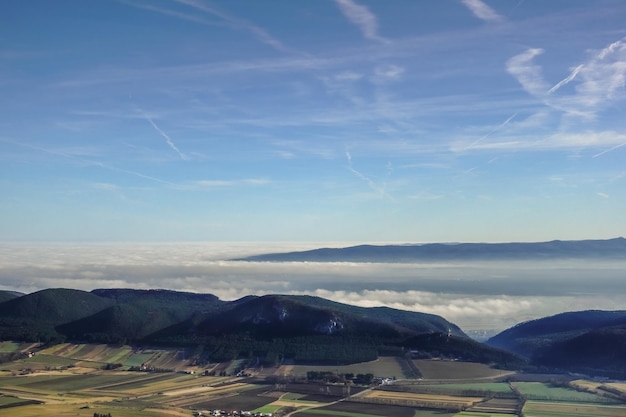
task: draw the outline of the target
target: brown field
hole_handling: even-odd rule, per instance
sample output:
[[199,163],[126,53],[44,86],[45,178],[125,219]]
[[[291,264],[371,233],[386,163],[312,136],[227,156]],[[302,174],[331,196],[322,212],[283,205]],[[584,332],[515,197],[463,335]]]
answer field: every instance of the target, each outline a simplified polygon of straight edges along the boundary
[[545,417],[549,416],[560,417],[622,417],[626,416],[626,406],[603,405],[582,403],[548,402],[542,401],[527,401],[523,409],[525,417]]
[[[342,385],[325,385],[313,383],[305,384],[291,383],[284,386],[284,390],[291,393],[304,394],[306,399],[311,399],[312,397],[316,397],[320,398],[324,397],[328,398],[333,397],[344,397],[347,392],[347,388]],[[366,388],[360,387],[350,387],[350,394],[355,394],[364,390]]]
[[615,389],[618,390],[623,393],[626,394],[626,383],[605,383],[607,384],[602,384]]
[[506,399],[494,398],[477,404],[467,410],[472,412],[493,413],[511,414],[515,414],[520,404],[517,399]]
[[103,405],[85,406],[62,404],[44,404],[40,405],[32,405],[8,409],[0,410],[0,416],[21,417],[39,417],[43,416],[66,417],[93,417],[94,413],[99,413],[103,414],[110,413],[116,417],[189,417],[193,415],[191,411],[170,409],[147,409],[140,410],[114,406],[110,405]]
[[[345,401],[319,408],[319,410],[330,411],[336,411],[340,413],[368,414],[373,415],[393,417],[413,417],[415,414],[415,409],[412,407],[408,407],[392,405],[372,404]],[[315,415],[318,416],[321,414],[310,414],[311,416]],[[303,415],[298,412],[298,416]]]
[[277,368],[269,368],[263,371],[264,375],[281,375],[300,377],[305,377],[308,371],[324,371],[342,373],[365,374],[370,373],[376,376],[385,377],[407,378],[411,376],[405,368],[402,362],[406,359],[393,357],[381,357],[374,361],[360,363],[348,365],[335,366],[315,365],[284,365]]
[[187,406],[189,407],[198,410],[226,409],[230,410],[234,409],[241,410],[253,410],[273,402],[277,399],[262,395],[267,389],[265,386],[260,388],[252,389],[246,391],[242,391],[238,393],[232,393],[228,396],[214,397],[209,397],[205,396],[197,399],[197,401]]
[[495,379],[505,376],[515,374],[515,372],[491,368],[487,365],[478,363],[456,361],[434,360],[414,360],[413,362],[422,374],[423,379],[434,380],[486,380]]
[[399,392],[394,392],[378,390],[373,390],[353,398],[358,401],[371,402],[382,404],[398,405],[420,407],[452,409],[459,409],[469,407],[479,402],[483,401],[483,397],[467,397],[446,395],[422,394]]

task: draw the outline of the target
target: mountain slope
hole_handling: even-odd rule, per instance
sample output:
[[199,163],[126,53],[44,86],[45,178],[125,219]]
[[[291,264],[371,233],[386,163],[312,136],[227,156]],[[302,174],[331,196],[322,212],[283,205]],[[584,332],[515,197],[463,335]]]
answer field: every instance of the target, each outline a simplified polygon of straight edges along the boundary
[[228,360],[240,357],[253,358],[265,365],[275,365],[287,358],[300,362],[351,363],[376,359],[381,354],[402,355],[416,346],[432,355],[507,364],[520,363],[514,355],[481,345],[471,340],[455,325],[436,315],[396,310],[384,307],[366,308],[347,305],[317,297],[284,295],[248,296],[235,301],[222,301],[212,295],[159,290],[103,289],[90,292],[60,289],[48,289],[0,303],[0,339],[29,341],[56,342],[66,341],[81,342],[149,344],[157,346],[191,346],[204,353],[204,359],[214,361]]
[[0,304],[0,336],[6,340],[50,341],[62,339],[61,335],[55,330],[56,326],[64,324],[90,316],[112,305],[114,302],[84,291],[68,289],[46,289],[34,293],[11,299]]
[[25,294],[21,293],[12,291],[6,291],[2,290],[1,292],[0,290],[0,303],[16,298],[23,296]]
[[195,315],[215,311],[227,303],[210,294],[200,294],[163,290],[107,289],[92,290],[92,294],[112,300],[115,304],[93,315],[59,326],[57,330],[71,339],[80,339],[95,342],[111,343],[116,342],[124,343],[143,340],[146,336],[184,321]]
[[275,253],[252,256],[235,260],[250,261],[287,262],[397,262],[413,262],[429,260],[496,260],[529,259],[566,259],[599,258],[626,259],[626,239],[620,238],[606,240],[556,241],[531,243],[469,243],[447,244],[399,245],[387,245],[383,246],[369,245],[364,245],[342,248],[324,248],[299,252]]
[[[290,358],[299,362],[346,363],[366,361],[376,359],[381,352],[394,355],[404,355],[408,350],[418,346],[433,355],[494,363],[504,366],[521,366],[525,362],[515,355],[480,344],[470,339],[455,325],[438,316],[428,314],[396,310],[384,307],[366,308],[351,306],[316,297],[304,296],[268,295],[238,300],[238,304],[221,310],[200,320],[186,322],[184,326],[179,325],[150,336],[156,340],[174,340],[205,345],[206,356],[213,361],[229,360],[242,355],[247,357],[255,356],[266,366],[273,366],[283,358]],[[442,338],[449,342],[438,343]]]
[[596,375],[607,375],[619,378],[626,378],[626,311],[609,311],[592,310],[564,313],[519,324],[500,333],[487,341],[488,345],[518,353],[531,359],[534,364],[544,367],[562,369],[574,372],[581,372]]

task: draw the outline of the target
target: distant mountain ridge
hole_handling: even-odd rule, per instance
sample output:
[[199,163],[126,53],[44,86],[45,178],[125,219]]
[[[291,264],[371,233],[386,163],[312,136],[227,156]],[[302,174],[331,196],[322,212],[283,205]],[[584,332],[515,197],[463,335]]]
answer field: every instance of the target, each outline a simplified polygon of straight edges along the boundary
[[376,359],[381,354],[403,355],[410,350],[418,350],[423,355],[435,354],[464,359],[511,365],[525,363],[518,357],[473,341],[467,337],[459,327],[439,316],[384,307],[367,308],[348,305],[317,297],[282,295],[249,296],[233,301],[223,301],[213,295],[160,290],[100,289],[89,292],[65,289],[48,289],[17,297],[0,303],[0,340],[36,341],[51,344],[65,342],[138,344],[156,346],[196,346],[207,360],[228,360],[243,356],[256,357],[265,365],[273,365],[287,358],[302,362],[347,363]]
[[602,258],[607,259],[626,259],[626,239],[621,237],[607,240],[554,241],[530,243],[464,243],[446,244],[436,243],[416,245],[363,245],[341,248],[323,248],[305,251],[264,254],[234,259],[238,261],[285,262],[347,262],[406,263],[424,261],[477,260],[521,260]]

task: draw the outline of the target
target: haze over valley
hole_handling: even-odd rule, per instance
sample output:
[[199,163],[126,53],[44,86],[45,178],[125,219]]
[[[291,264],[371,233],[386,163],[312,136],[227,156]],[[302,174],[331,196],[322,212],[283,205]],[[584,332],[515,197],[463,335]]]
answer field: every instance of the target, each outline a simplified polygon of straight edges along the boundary
[[309,294],[363,307],[384,306],[440,315],[457,324],[466,332],[502,330],[519,322],[567,311],[594,309],[626,309],[622,294],[626,293],[626,283],[623,279],[626,261],[622,259],[499,260],[427,261],[409,263],[319,262],[262,262],[229,260],[253,255],[330,247],[350,247],[350,242],[331,245],[320,243],[256,243],[245,244],[218,243],[126,244],[65,243],[53,244],[0,244],[0,289],[29,293],[46,288],[70,288],[90,291],[96,288],[126,288],[149,289],[157,288],[214,294],[224,300],[233,300],[248,295],[281,294]]

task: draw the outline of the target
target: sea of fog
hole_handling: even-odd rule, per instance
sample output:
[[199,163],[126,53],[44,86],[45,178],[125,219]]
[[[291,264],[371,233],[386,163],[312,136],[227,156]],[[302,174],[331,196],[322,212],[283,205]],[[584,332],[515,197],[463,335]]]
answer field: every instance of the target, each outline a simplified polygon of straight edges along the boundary
[[312,249],[320,247],[345,247],[353,243],[169,243],[165,244],[125,243],[66,243],[52,244],[30,243],[0,243],[0,289],[28,293],[47,288],[69,288],[85,290],[108,288],[165,289],[214,294],[225,300],[232,300],[249,294],[309,294],[360,306],[389,306],[394,308],[438,314],[455,323],[468,332],[500,330],[520,322],[561,312],[589,309],[626,309],[625,261],[586,260],[550,261],[401,263],[329,263],[295,262],[273,263],[233,261],[228,259],[264,253]]

